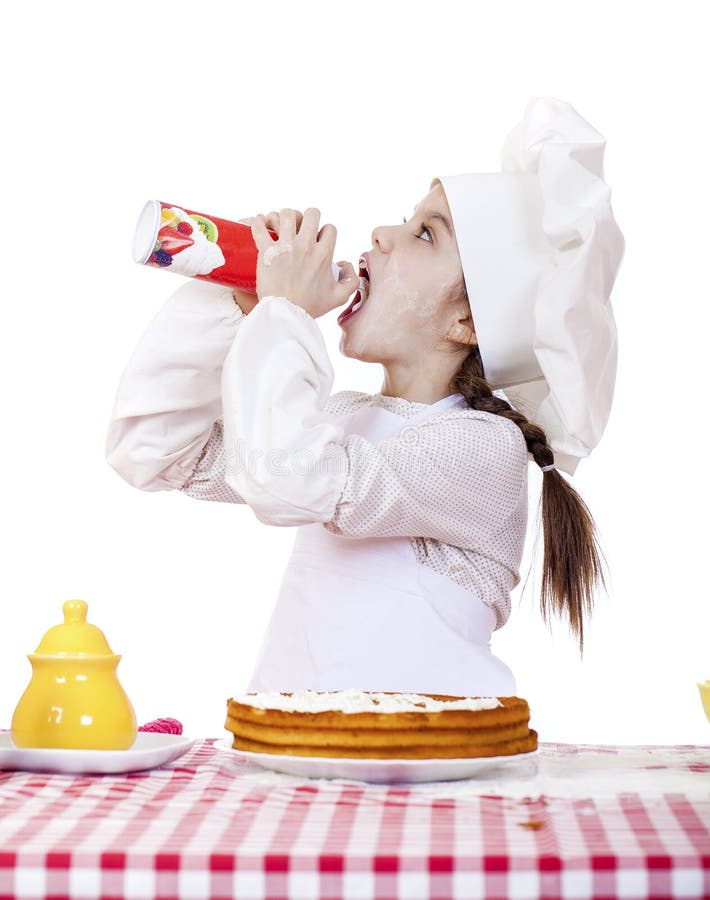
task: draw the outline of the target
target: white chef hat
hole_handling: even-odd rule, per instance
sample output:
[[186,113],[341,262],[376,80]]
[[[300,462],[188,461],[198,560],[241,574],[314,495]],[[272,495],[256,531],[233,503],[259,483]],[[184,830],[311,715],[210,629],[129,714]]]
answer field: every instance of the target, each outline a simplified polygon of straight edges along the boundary
[[625,241],[610,208],[610,188],[603,179],[603,156],[606,140],[566,102],[551,97],[532,97],[521,121],[506,137],[501,154],[502,172],[439,176],[451,213],[486,380],[514,406],[545,432],[557,466],[572,476],[581,458],[586,457],[599,442],[609,418],[617,366],[617,334],[609,297],[624,254]]

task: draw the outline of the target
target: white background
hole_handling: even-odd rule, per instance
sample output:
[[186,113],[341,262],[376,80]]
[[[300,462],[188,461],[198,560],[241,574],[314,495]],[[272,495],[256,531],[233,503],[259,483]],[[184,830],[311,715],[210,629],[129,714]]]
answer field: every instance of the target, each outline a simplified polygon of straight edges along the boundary
[[[69,598],[83,598],[121,660],[118,673],[142,723],[157,716],[176,716],[193,736],[221,735],[227,696],[246,687],[295,531],[265,526],[244,506],[198,502],[179,493],[142,493],[123,482],[104,460],[104,440],[118,379],[141,333],[182,278],[133,264],[129,248],[135,220],[146,199],[155,197],[227,218],[313,204],[339,229],[336,257],[356,261],[375,225],[397,223],[425,193],[434,175],[499,170],[499,147],[533,95],[566,99],[608,139],[605,169],[615,215],[627,239],[626,255],[612,295],[621,346],[614,408],[602,442],[573,478],[595,519],[611,577],[588,627],[583,662],[563,622],[546,629],[538,611],[541,546],[528,583],[541,476],[530,464],[530,531],[510,621],[493,636],[492,649],[512,667],[542,741],[710,743],[710,725],[703,716],[695,681],[710,677],[710,620],[707,569],[708,152],[707,48],[699,4],[645,5],[610,3],[318,2],[172,3],[19,4],[4,18],[0,59],[3,89],[2,200],[3,296],[1,325],[3,561],[0,571],[0,727],[6,727],[31,672],[27,658]],[[337,373],[334,389],[380,390],[381,368],[341,358],[336,311],[319,320]]]

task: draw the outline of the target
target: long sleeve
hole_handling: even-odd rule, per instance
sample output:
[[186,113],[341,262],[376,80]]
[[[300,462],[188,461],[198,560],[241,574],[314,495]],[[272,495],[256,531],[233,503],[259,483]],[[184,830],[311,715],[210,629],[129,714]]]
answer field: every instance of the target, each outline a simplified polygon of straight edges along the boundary
[[334,533],[356,538],[404,536],[428,538],[463,547],[486,545],[518,513],[527,477],[528,450],[518,426],[502,417],[471,409],[446,410],[408,429],[404,419],[401,434],[376,442],[345,432],[324,410],[334,377],[321,332],[310,315],[284,297],[265,297],[235,338],[223,368],[224,433],[227,461],[226,481],[247,500],[260,521],[278,526],[319,522]]
[[389,438],[374,443],[356,434],[349,435],[344,444],[348,473],[344,489],[332,516],[324,525],[331,532],[353,538],[407,536],[432,539],[458,547],[482,549],[497,544],[501,534],[509,529],[511,520],[517,516],[527,480],[528,453],[522,433],[514,423],[493,415],[473,410],[442,412]]
[[[196,473],[197,464],[210,456],[208,442],[219,442],[222,410],[221,385],[222,365],[239,328],[246,318],[234,299],[230,288],[192,279],[180,287],[171,295],[144,332],[120,379],[108,429],[105,449],[107,462],[129,484],[146,491],[182,489]],[[231,502],[245,502],[227,486],[223,485],[229,492]]]
[[329,419],[324,409],[335,377],[321,333],[314,319],[303,309],[284,297],[266,296],[252,310],[236,336],[224,364],[222,375],[225,475],[226,482],[247,501],[259,520],[272,525],[289,526],[329,520],[343,489],[346,475],[342,428]]

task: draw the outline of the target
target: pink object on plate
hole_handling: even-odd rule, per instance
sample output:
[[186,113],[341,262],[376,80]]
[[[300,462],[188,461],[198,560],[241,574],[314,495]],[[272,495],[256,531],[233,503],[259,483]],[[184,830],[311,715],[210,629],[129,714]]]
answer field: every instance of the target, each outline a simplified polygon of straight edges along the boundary
[[175,719],[167,717],[153,720],[137,728],[139,732],[156,732],[180,735],[183,733],[183,728],[182,723]]

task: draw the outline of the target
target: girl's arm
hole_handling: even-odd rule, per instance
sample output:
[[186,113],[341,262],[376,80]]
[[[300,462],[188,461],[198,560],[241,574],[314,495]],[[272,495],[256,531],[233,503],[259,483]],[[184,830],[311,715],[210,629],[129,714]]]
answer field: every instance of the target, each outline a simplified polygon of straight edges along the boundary
[[344,430],[324,410],[333,382],[333,372],[320,329],[307,311],[283,297],[264,296],[241,328],[225,360],[222,376],[224,413],[225,481],[249,503],[260,522],[284,526],[319,522],[334,533],[350,537],[416,536],[469,547],[495,534],[517,509],[527,480],[528,448],[518,426],[501,417],[474,410],[445,411],[426,422],[404,430],[398,435],[375,443],[356,434],[345,435]]
[[209,462],[212,445],[221,443],[221,379],[223,362],[241,325],[247,318],[237,304],[230,288],[191,279],[173,293],[144,332],[120,380],[108,429],[106,444],[106,460],[129,484],[146,491],[185,489],[197,479],[202,499],[219,499],[243,504],[243,498],[224,482],[212,486],[219,496],[213,496],[197,470]]

